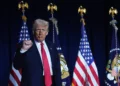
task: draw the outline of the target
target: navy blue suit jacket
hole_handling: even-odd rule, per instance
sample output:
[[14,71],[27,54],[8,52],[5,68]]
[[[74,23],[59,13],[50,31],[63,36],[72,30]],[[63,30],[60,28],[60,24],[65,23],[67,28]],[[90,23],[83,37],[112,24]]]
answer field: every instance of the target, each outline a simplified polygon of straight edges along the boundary
[[[19,44],[19,47],[17,49],[13,63],[14,63],[14,67],[17,69],[23,68],[22,69],[22,75],[21,86],[46,86],[44,85],[43,72],[43,68],[41,59],[37,48],[34,42],[33,43],[33,44],[31,48],[27,51],[26,52],[21,54],[20,51],[22,44]],[[52,43],[46,41],[46,43],[48,47],[51,57],[52,65],[53,77],[54,75],[53,79],[55,84],[52,86],[62,86],[61,81],[60,63],[60,62],[57,51],[55,47]]]

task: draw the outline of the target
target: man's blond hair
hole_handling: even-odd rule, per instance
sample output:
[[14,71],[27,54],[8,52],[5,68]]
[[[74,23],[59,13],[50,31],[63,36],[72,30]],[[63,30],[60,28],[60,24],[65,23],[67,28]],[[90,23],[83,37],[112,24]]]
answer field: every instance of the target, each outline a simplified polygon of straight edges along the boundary
[[36,19],[33,24],[33,29],[32,27],[33,31],[34,31],[38,25],[42,25],[40,26],[47,28],[48,30],[49,26],[49,22],[45,20],[41,19]]

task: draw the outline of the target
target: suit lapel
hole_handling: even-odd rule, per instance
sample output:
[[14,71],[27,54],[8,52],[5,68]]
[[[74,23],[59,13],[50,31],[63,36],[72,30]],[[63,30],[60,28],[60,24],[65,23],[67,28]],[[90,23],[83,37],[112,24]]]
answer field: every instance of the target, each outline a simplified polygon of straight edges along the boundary
[[40,60],[40,65],[43,70],[43,68],[41,58],[37,47],[35,43],[36,42],[33,42],[33,46],[32,47],[35,53],[36,53],[36,57],[38,60],[39,62]]

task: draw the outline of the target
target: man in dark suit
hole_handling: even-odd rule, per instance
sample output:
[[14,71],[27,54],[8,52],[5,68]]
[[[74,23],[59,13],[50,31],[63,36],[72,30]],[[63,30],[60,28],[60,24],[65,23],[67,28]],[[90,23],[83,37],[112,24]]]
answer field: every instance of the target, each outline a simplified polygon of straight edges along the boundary
[[19,44],[15,55],[14,62],[14,66],[17,70],[18,69],[22,68],[22,75],[21,86],[62,86],[61,81],[60,63],[60,62],[56,48],[53,44],[53,43],[46,41],[45,39],[48,34],[49,23],[47,21],[40,19],[36,19],[33,25],[33,30],[34,40],[26,40]]

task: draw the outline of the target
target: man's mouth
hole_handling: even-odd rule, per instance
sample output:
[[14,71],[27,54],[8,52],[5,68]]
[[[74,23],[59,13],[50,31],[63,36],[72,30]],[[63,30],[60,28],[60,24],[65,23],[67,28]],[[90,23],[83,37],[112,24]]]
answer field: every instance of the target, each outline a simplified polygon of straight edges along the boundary
[[42,38],[42,36],[38,36],[38,38]]

